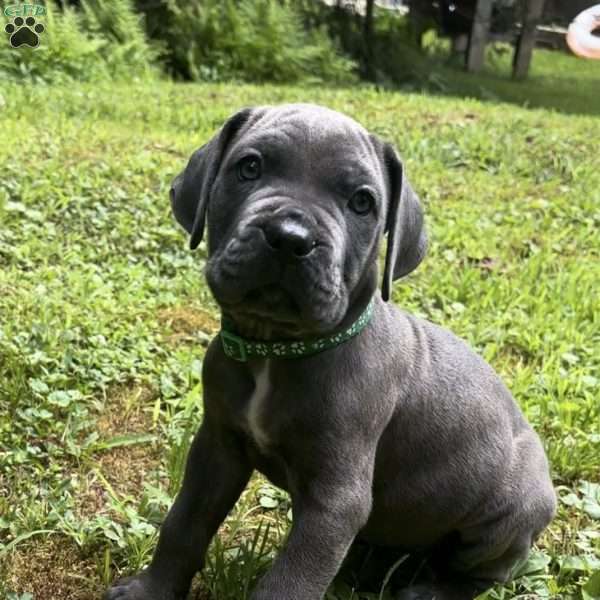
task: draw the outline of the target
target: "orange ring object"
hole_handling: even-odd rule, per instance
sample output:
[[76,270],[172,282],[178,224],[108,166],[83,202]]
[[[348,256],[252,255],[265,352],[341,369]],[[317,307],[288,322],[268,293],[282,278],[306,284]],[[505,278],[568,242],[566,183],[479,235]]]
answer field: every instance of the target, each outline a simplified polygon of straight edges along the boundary
[[567,42],[572,51],[577,55],[585,58],[600,59],[600,37],[592,33],[596,28],[600,28],[600,4],[591,7],[579,14],[569,26],[567,34]]

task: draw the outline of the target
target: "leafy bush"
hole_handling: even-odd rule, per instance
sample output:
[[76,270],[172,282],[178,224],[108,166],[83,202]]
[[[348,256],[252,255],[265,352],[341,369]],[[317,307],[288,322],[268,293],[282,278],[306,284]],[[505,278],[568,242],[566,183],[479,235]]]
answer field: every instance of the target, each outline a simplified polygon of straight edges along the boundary
[[432,78],[437,77],[436,70],[439,65],[417,46],[414,34],[406,17],[389,11],[382,11],[377,14],[375,24],[374,45],[372,53],[376,76],[379,81],[395,84],[413,85],[419,87],[432,83]]
[[296,6],[289,0],[207,0],[192,3],[185,0],[166,0],[148,9],[151,34],[166,42],[168,66],[175,75],[191,80],[214,80],[235,79],[249,81],[291,82],[301,80],[327,81],[336,83],[353,79],[354,63],[340,54],[324,28],[305,29]]
[[60,10],[50,2],[46,6],[46,14],[43,20],[46,29],[41,35],[40,45],[34,49],[24,45],[16,49],[7,44],[0,44],[0,77],[8,80],[43,82],[63,82],[71,80],[92,80],[148,77],[155,72],[153,64],[158,55],[157,50],[150,46],[146,39],[143,23],[133,10],[128,0],[83,0],[80,10],[65,6]]
[[299,0],[298,4],[305,26],[309,28],[320,27],[326,29],[330,37],[338,42],[344,52],[359,64],[361,76],[366,79],[372,79],[381,84],[420,86],[430,82],[431,74],[435,67],[434,63],[416,46],[414,33],[407,18],[394,11],[376,8],[372,41],[372,47],[368,53],[364,37],[364,18],[358,13],[339,6],[330,6],[311,0]]

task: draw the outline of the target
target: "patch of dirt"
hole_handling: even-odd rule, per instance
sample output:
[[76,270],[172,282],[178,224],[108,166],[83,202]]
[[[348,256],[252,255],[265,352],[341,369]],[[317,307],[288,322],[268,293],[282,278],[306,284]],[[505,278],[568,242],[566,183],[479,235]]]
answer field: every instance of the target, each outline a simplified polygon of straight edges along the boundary
[[[146,482],[159,465],[161,453],[150,444],[145,444],[107,450],[98,455],[96,462],[96,466],[102,477],[98,476],[95,472],[88,474],[79,496],[77,513],[81,518],[89,517],[96,514],[109,512],[110,500],[106,481],[119,499],[126,497],[140,498]],[[152,484],[156,483],[152,476]]]
[[162,310],[158,314],[159,321],[168,328],[169,333],[166,337],[166,341],[171,345],[187,341],[198,341],[199,334],[203,334],[201,337],[203,341],[211,337],[219,331],[220,327],[219,320],[209,313],[203,310],[186,308],[180,306]]
[[82,555],[78,548],[71,540],[57,535],[44,538],[34,538],[19,546],[8,556],[2,569],[3,585],[6,590],[19,594],[28,593],[36,600],[94,600],[101,597],[102,589],[98,582],[97,568],[93,559]]
[[[137,497],[141,495],[145,481],[159,464],[162,451],[155,442],[145,440],[140,442],[97,450],[94,455],[95,470],[86,474],[79,498],[78,514],[83,517],[106,511],[109,503],[105,480],[119,497],[128,496]],[[112,390],[107,396],[103,411],[96,424],[101,444],[115,439],[153,434],[153,427],[151,405],[156,393],[151,388],[143,386],[131,386]],[[95,472],[99,470],[101,477]]]
[[150,472],[155,470],[159,463],[160,455],[156,448],[148,444],[115,449],[104,453],[98,461],[102,473],[115,491],[120,495],[139,496]]
[[534,365],[537,359],[536,355],[527,349],[510,341],[507,341],[503,343],[494,359],[494,363],[499,368],[501,372],[506,372],[515,371],[524,366]]
[[111,389],[103,406],[103,411],[97,422],[97,429],[101,439],[106,439],[131,433],[146,433],[151,431],[153,423],[149,404],[156,398],[156,392],[148,386],[134,385]]
[[468,124],[476,122],[480,120],[480,116],[479,114],[469,111],[464,112],[455,111],[445,114],[431,113],[422,114],[423,126],[424,131],[432,126],[448,125],[455,126],[464,126]]

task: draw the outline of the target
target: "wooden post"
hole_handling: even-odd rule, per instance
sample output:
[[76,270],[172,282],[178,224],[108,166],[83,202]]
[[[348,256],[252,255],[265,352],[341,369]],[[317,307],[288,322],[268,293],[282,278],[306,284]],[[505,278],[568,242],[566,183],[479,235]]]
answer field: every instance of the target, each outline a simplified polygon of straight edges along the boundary
[[537,27],[542,16],[545,0],[528,0],[526,7],[521,32],[515,50],[513,62],[513,77],[517,79],[522,79],[527,77],[536,39],[536,33]]
[[375,0],[366,0],[366,9],[365,14],[363,36],[364,34],[365,56],[365,67],[367,78],[371,80],[375,79],[375,71],[373,61],[373,39],[374,17],[374,6]]
[[480,71],[484,64],[485,58],[485,50],[489,31],[493,5],[493,0],[478,0],[472,26],[467,53],[466,65],[467,71],[474,72]]

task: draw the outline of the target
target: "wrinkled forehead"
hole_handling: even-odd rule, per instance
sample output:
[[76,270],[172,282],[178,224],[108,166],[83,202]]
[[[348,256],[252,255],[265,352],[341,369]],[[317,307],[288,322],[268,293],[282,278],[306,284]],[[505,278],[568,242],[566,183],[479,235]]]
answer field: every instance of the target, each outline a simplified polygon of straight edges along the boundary
[[252,148],[264,154],[273,155],[279,158],[300,161],[319,170],[331,168],[341,172],[348,170],[361,170],[375,177],[381,176],[381,165],[371,136],[361,125],[349,117],[325,107],[302,104],[295,104],[278,107],[266,108],[259,117],[248,124],[232,150],[243,148]]

